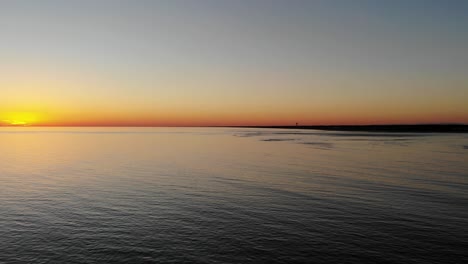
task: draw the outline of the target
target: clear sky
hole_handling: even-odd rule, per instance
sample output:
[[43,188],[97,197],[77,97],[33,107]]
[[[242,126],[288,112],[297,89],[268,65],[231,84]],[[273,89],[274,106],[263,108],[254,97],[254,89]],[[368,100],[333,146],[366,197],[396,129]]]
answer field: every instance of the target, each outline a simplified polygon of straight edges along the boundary
[[153,125],[157,126],[234,125],[347,124],[412,123],[468,123],[468,1],[394,0],[340,0],[307,1],[297,0],[169,0],[165,1],[127,0],[36,1],[0,0],[0,124],[31,125]]

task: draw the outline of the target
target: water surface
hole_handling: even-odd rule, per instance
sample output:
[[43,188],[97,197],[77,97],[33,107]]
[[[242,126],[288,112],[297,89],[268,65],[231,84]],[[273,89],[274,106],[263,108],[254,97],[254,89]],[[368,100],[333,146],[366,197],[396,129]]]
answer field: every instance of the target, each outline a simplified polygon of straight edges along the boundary
[[0,263],[285,263],[466,263],[468,243],[468,136],[463,134],[437,134],[334,132],[302,130],[196,128],[0,128]]

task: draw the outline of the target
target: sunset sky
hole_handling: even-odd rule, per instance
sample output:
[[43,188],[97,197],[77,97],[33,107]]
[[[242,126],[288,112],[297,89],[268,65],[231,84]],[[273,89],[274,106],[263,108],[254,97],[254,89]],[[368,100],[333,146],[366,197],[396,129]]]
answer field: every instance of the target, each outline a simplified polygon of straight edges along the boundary
[[468,1],[435,1],[425,0],[403,1],[325,0],[321,1],[277,0],[186,0],[148,1],[144,0],[10,1],[0,1],[0,125],[109,126],[171,126],[238,125],[347,124],[428,123],[468,123]]

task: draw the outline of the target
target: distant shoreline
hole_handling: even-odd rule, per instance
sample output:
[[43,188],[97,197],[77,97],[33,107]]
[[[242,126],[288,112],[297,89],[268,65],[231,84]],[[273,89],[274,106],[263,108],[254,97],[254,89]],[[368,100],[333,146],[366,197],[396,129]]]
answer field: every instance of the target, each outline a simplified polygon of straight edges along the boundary
[[422,125],[327,125],[305,126],[300,125],[296,126],[237,126],[235,127],[250,128],[262,128],[285,129],[302,129],[315,130],[338,131],[343,131],[370,132],[378,132],[419,133],[468,133],[468,125],[454,124],[439,124],[424,124]]

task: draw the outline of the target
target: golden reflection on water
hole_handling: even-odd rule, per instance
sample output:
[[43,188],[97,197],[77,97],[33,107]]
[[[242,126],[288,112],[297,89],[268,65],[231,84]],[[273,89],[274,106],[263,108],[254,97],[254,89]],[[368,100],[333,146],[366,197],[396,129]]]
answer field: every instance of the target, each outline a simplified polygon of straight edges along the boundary
[[[358,140],[354,137],[333,137],[321,135],[304,135],[262,134],[258,136],[245,136],[251,131],[247,129],[165,128],[1,128],[1,175],[15,175],[18,193],[29,185],[22,183],[49,184],[70,188],[74,187],[111,184],[115,181],[124,180],[136,183],[160,184],[167,186],[211,186],[219,191],[229,185],[219,184],[224,181],[262,185],[267,182],[270,187],[304,194],[316,192],[333,194],[352,190],[353,182],[365,182],[389,185],[454,191],[447,187],[434,184],[427,180],[440,178],[435,171],[424,172],[425,165],[432,166],[440,160],[457,163],[458,166],[439,166],[445,170],[444,180],[466,183],[466,178],[461,177],[467,166],[456,162],[468,155],[463,149],[454,147],[465,136],[439,137],[411,137],[406,140],[370,137]],[[331,182],[350,182],[350,184],[328,184]],[[421,180],[423,175],[427,181]],[[440,155],[439,159],[433,155]]]

